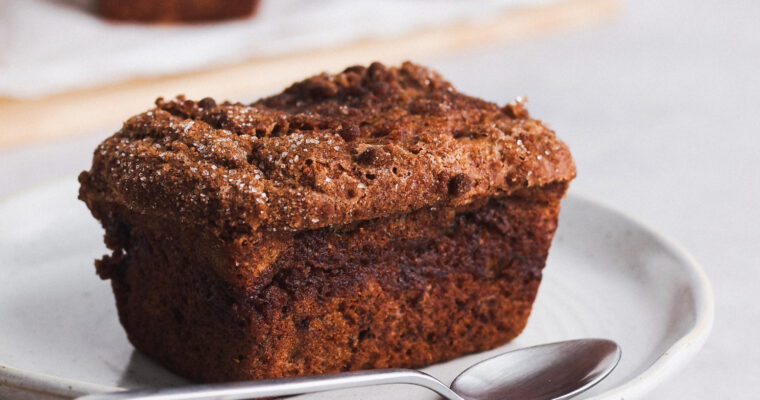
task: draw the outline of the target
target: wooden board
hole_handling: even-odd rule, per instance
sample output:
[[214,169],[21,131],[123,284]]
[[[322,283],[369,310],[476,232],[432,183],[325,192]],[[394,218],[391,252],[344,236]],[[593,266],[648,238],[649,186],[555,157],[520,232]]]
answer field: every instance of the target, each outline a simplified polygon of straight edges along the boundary
[[550,6],[512,10],[486,24],[468,24],[425,30],[406,37],[387,40],[364,40],[344,47],[272,58],[251,59],[242,63],[201,71],[158,78],[142,79],[54,95],[38,99],[25,100],[0,98],[0,147],[7,147],[118,127],[126,118],[150,108],[157,96],[172,97],[180,93],[196,99],[209,96],[219,99],[252,100],[257,96],[276,91],[294,81],[319,71],[337,71],[349,65],[364,64],[377,60],[392,64],[402,61],[500,41],[511,41],[565,28],[584,26],[615,14],[620,8],[620,0],[564,0]]

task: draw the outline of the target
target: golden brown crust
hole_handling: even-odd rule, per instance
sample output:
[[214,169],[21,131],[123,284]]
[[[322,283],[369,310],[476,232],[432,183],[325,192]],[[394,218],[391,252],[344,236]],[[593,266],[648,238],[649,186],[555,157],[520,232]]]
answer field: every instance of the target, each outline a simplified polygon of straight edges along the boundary
[[521,104],[499,106],[458,93],[439,74],[408,62],[397,68],[373,64],[369,68],[352,67],[337,75],[322,74],[297,83],[278,95],[247,105],[236,103],[216,104],[213,100],[189,101],[180,96],[172,101],[157,100],[157,108],[129,119],[118,133],[102,143],[95,153],[92,170],[82,175],[83,197],[98,196],[145,214],[167,216],[180,222],[211,226],[221,234],[234,236],[238,232],[258,234],[274,230],[297,231],[347,223],[431,207],[462,207],[520,190],[573,179],[576,170],[567,147],[541,122],[528,118]]

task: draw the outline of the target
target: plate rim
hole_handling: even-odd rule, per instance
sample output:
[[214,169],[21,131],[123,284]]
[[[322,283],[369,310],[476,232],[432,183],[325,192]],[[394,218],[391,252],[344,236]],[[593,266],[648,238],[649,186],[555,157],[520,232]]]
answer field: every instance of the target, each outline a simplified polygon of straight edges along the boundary
[[[688,250],[672,237],[635,216],[592,196],[571,189],[566,196],[601,209],[627,221],[634,226],[650,235],[663,245],[666,250],[677,258],[684,272],[688,272],[688,279],[694,295],[695,319],[692,328],[669,347],[645,370],[625,383],[588,399],[589,400],[615,400],[625,398],[638,398],[649,392],[680,369],[700,351],[709,336],[714,323],[714,297],[712,287],[704,268]],[[60,377],[5,365],[0,360],[0,385],[61,398],[71,398],[96,392],[121,391],[125,388]],[[0,196],[0,204],[52,185],[62,183],[68,180],[61,176]]]
[[707,274],[702,266],[690,252],[674,238],[639,218],[610,205],[603,201],[585,194],[573,192],[571,196],[605,210],[629,221],[632,225],[656,238],[665,248],[668,252],[676,256],[682,266],[682,270],[689,273],[688,277],[694,294],[695,320],[690,330],[668,348],[648,367],[638,375],[621,385],[587,399],[588,400],[611,400],[635,398],[641,398],[679,370],[701,350],[710,335],[714,322],[714,314],[715,310],[713,289]]

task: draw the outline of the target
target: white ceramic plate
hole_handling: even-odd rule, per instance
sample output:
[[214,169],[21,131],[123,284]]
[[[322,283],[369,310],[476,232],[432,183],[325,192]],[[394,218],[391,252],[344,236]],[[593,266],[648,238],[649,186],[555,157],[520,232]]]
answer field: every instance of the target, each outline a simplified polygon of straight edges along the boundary
[[[616,340],[624,350],[620,365],[603,383],[583,396],[587,398],[616,400],[639,398],[696,354],[709,334],[713,318],[713,301],[709,283],[699,265],[678,245],[627,216],[573,193],[563,202],[560,223],[537,299],[526,330],[510,344],[488,352],[471,355],[424,369],[429,373],[447,382],[474,362],[508,350],[540,343],[586,337],[601,337]],[[0,386],[68,397],[96,391],[186,383],[133,350],[119,324],[109,284],[96,278],[92,261],[106,252],[100,227],[76,196],[78,184],[72,178],[50,183],[0,201]],[[424,389],[407,386],[387,386],[328,393],[307,398],[375,399],[400,398],[436,399]]]

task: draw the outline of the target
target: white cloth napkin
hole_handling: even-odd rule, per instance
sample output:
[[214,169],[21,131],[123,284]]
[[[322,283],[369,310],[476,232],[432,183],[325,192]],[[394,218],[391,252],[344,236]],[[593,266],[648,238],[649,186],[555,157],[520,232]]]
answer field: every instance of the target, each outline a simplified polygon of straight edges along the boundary
[[338,0],[311,1],[303,0],[263,0],[258,14],[252,18],[225,23],[186,25],[145,25],[109,22],[101,19],[86,10],[87,0],[0,0],[0,97],[32,98],[139,77],[152,77],[227,64],[251,58],[281,55],[307,50],[328,48],[368,38],[388,38],[402,35],[422,29],[472,21],[486,21],[514,7],[533,6],[552,2],[557,0],[490,0],[475,2],[455,0],[374,0],[370,1]]

